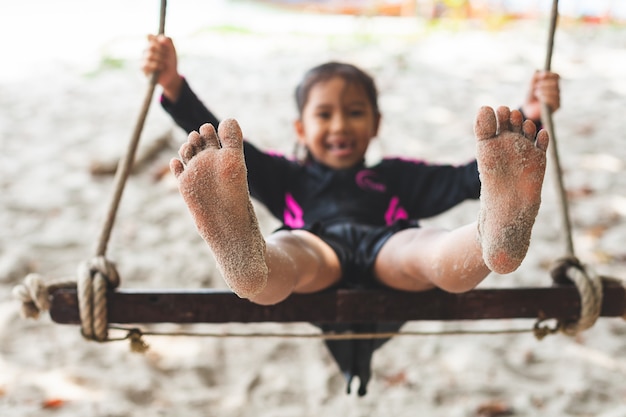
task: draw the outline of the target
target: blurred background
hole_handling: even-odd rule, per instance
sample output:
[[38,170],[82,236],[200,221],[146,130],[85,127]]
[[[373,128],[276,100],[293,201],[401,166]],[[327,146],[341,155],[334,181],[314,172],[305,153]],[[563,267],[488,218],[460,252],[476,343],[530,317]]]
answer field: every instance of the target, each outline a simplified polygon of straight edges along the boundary
[[[152,337],[147,355],[129,353],[127,343],[95,344],[83,340],[77,327],[56,325],[45,315],[38,321],[21,319],[11,291],[31,271],[53,278],[73,277],[78,263],[91,258],[111,190],[112,174],[94,171],[94,164],[113,166],[125,150],[148,84],[140,69],[147,34],[157,31],[159,0],[0,0],[0,417],[134,417],[138,415],[184,417],[321,417],[416,417],[626,417],[626,325],[621,318],[605,319],[575,338],[556,335],[539,342],[529,333],[519,335],[395,338],[375,353],[369,392],[365,398],[345,395],[345,382],[320,340]],[[373,158],[392,154],[446,163],[462,163],[475,156],[472,122],[479,105],[520,105],[533,72],[544,65],[551,1],[425,1],[169,0],[165,32],[174,39],[179,55],[179,69],[205,103],[220,117],[237,117],[247,137],[261,147],[289,154],[293,148],[293,88],[307,68],[333,58],[355,63],[375,76],[383,115],[380,135],[368,151]],[[606,275],[626,278],[626,158],[624,112],[626,105],[626,0],[561,0],[552,68],[561,75],[562,106],[555,116],[578,256]],[[157,90],[139,147],[166,143],[129,178],[107,254],[118,266],[124,288],[225,288],[208,250],[197,234],[166,165],[186,136],[159,107]],[[484,283],[485,287],[550,285],[549,271],[553,261],[563,254],[562,232],[551,170],[545,182],[543,202],[527,259],[517,272],[504,276],[493,274]],[[405,330],[428,330],[532,328],[531,320],[463,323],[410,322]],[[313,331],[308,324],[158,326],[170,331]],[[424,223],[451,228],[476,220],[477,202],[471,201]],[[270,233],[278,223],[257,206],[263,232]]]

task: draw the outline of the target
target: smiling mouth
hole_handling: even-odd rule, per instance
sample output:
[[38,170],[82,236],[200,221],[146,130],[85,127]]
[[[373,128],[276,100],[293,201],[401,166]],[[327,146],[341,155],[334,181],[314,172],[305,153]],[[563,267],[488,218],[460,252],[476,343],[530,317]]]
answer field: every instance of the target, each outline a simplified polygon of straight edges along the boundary
[[352,151],[355,147],[353,143],[351,142],[336,142],[338,143],[327,144],[326,149],[332,152],[334,152],[343,153]]

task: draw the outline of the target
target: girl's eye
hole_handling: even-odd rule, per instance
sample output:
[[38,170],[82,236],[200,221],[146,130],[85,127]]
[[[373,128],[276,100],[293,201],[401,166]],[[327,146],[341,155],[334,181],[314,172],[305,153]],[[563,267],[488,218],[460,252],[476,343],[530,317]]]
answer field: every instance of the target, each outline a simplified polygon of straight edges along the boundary
[[352,110],[348,113],[353,117],[359,117],[363,116],[365,112],[364,111],[359,109],[360,110]]
[[331,115],[330,112],[318,112],[316,115],[317,117],[325,120],[330,119]]

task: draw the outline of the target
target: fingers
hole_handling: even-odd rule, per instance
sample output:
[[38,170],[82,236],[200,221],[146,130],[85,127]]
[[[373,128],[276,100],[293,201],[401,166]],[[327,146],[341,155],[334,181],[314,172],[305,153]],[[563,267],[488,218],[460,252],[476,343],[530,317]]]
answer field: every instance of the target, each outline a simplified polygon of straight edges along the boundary
[[143,59],[142,68],[143,72],[147,75],[157,71],[161,71],[163,67],[164,57],[164,53],[162,45],[158,42],[158,37],[153,35],[148,35],[148,39],[149,43],[143,54]]
[[535,93],[539,101],[546,104],[550,109],[553,112],[560,108],[560,95],[559,91],[551,87],[544,89],[538,89]]
[[560,77],[557,73],[542,71],[544,72],[536,72],[534,79],[534,83],[533,93],[539,101],[546,104],[553,112],[560,108]]
[[143,57],[142,70],[147,75],[157,71],[162,71],[165,67],[170,57],[174,50],[173,42],[170,38],[163,35],[153,35],[149,34],[147,37],[148,41],[148,45],[144,52]]

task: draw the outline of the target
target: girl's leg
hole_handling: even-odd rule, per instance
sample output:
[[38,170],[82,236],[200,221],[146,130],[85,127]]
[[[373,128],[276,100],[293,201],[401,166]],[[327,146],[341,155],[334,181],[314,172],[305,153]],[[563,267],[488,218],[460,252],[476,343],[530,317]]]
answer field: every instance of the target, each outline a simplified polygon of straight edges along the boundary
[[219,125],[219,139],[213,127],[207,124],[202,126],[199,132],[192,132],[179,151],[182,161],[174,158],[169,165],[177,179],[179,189],[201,235],[213,251],[219,268],[228,286],[239,296],[259,303],[270,304],[282,300],[294,291],[305,292],[324,289],[340,279],[340,266],[334,251],[316,236],[306,232],[281,232],[270,238],[266,244],[260,232],[248,191],[247,175],[243,153],[242,133],[236,121],[227,119]]
[[397,233],[388,240],[380,251],[374,266],[374,272],[378,279],[386,285],[396,289],[408,291],[419,291],[437,287],[450,292],[463,292],[472,289],[479,283],[491,272],[483,260],[481,246],[477,236],[477,222],[451,231],[432,228],[425,228],[407,229]]
[[308,293],[320,291],[337,283],[341,278],[341,267],[335,251],[318,237],[306,231],[296,230],[292,231],[280,231],[267,238],[266,263],[268,270],[267,284],[263,290],[255,296],[249,297],[251,301],[260,304],[274,304],[283,300],[293,293]]
[[525,257],[529,244],[532,227],[540,205],[542,183],[545,171],[545,153],[548,143],[548,133],[542,130],[535,138],[536,130],[532,122],[523,122],[520,113],[501,106],[495,114],[491,108],[482,107],[476,119],[475,132],[477,140],[477,160],[482,183],[480,212],[478,222],[449,232],[429,229],[409,229],[395,235],[383,246],[375,264],[375,272],[382,282],[397,289],[418,290],[436,286],[451,292],[467,291],[482,281],[490,271],[508,273],[516,269]]

